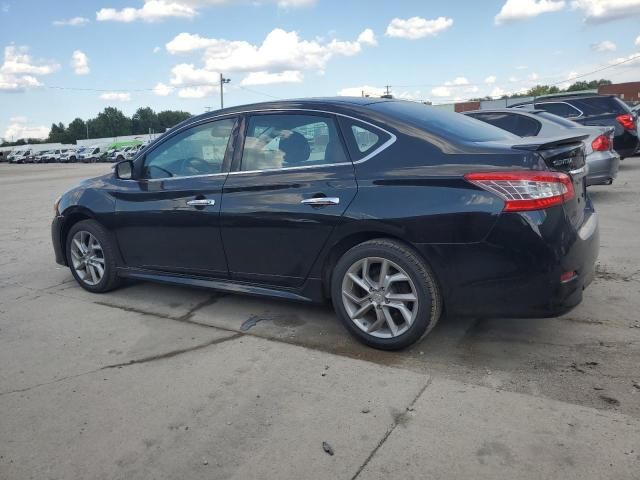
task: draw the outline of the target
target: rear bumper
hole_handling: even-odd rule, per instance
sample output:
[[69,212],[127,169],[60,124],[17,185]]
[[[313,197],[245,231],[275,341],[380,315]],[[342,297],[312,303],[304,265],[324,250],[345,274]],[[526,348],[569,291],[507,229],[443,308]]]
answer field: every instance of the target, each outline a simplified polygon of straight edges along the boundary
[[620,159],[619,155],[615,152],[594,152],[587,156],[587,162],[589,169],[587,177],[587,185],[599,185],[611,183],[617,176]]
[[[583,224],[577,229],[570,225],[562,207],[555,207],[544,211],[503,214],[486,240],[477,244],[438,246],[418,246],[428,259],[437,258],[432,266],[441,280],[446,308],[449,314],[464,316],[534,318],[559,316],[569,311],[581,302],[584,290],[592,281],[599,248],[598,214],[590,208],[586,210]],[[575,276],[567,282],[560,282],[561,275],[566,272],[576,272]]]
[[64,216],[55,216],[52,222],[51,229],[52,243],[54,251],[56,263],[67,267],[67,262],[64,253],[64,248],[62,244],[62,229],[64,220]]
[[635,131],[624,130],[624,132],[614,137],[614,147],[615,151],[619,154],[621,158],[631,156],[635,153],[639,146],[639,141],[637,132]]

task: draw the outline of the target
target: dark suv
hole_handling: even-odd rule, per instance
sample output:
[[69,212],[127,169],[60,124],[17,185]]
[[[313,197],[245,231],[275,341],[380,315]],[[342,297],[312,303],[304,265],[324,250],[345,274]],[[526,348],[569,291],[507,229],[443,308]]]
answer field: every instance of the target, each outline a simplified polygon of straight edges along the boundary
[[562,117],[568,118],[583,125],[614,127],[614,148],[621,158],[631,156],[636,152],[639,142],[636,121],[636,117],[627,105],[616,97],[612,95],[584,94],[567,95],[558,96],[547,96],[537,97],[534,102],[528,102],[511,105],[510,108],[540,109]]

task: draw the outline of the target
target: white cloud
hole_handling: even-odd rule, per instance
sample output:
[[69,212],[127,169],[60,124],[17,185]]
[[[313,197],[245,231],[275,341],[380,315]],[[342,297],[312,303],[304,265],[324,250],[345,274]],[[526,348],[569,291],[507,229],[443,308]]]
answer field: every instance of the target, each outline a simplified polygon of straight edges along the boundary
[[571,8],[581,10],[584,14],[586,23],[600,23],[640,15],[640,0],[571,0]]
[[178,95],[184,98],[200,98],[209,94],[209,89],[200,87],[216,86],[219,82],[219,71],[226,74],[241,73],[249,73],[241,82],[241,85],[252,85],[282,83],[295,83],[303,81],[303,72],[309,70],[322,73],[330,60],[337,56],[352,56],[360,53],[365,46],[376,44],[372,29],[367,29],[360,33],[356,41],[341,41],[333,38],[329,43],[318,40],[302,40],[296,31],[287,32],[281,29],[273,29],[258,46],[245,41],[233,41],[203,37],[197,34],[180,33],[165,45],[170,54],[182,54],[203,50],[202,58],[204,65],[200,67],[190,64],[182,63],[173,67],[169,82],[172,86],[180,88]]
[[130,93],[118,92],[105,92],[100,95],[99,99],[110,101],[127,102],[131,100],[131,96]]
[[197,13],[195,9],[186,4],[168,0],[149,0],[144,3],[142,8],[127,7],[120,10],[112,8],[103,8],[96,12],[96,21],[113,21],[129,23],[138,20],[149,22],[157,21],[172,17],[187,18],[191,18],[195,17]]
[[485,78],[484,81],[485,84],[491,85],[495,83],[497,79],[497,77],[493,75],[492,75]]
[[625,57],[621,57],[614,59],[609,62],[610,65],[614,65],[622,63],[621,67],[628,67],[637,66],[640,62],[640,53],[635,53]]
[[540,79],[538,78],[540,78],[538,74],[534,72],[535,73],[530,74],[528,78],[530,79],[528,80],[535,81]]
[[362,96],[363,91],[365,96],[379,97],[385,93],[385,90],[382,88],[365,85],[361,86],[344,88],[338,92],[338,96],[347,96],[358,97]]
[[28,118],[21,116],[20,116],[10,118],[9,123],[4,133],[3,138],[8,141],[16,141],[20,139],[33,138],[37,138],[39,139],[48,137],[49,129],[44,126],[34,126],[28,125]]
[[490,96],[493,97],[502,97],[502,96],[507,94],[508,92],[499,87],[496,87],[491,91]]
[[188,53],[199,49],[203,49],[207,47],[216,45],[221,41],[214,39],[204,38],[197,34],[192,34],[184,32],[179,34],[166,44],[165,46],[168,52],[172,54]]
[[161,82],[158,82],[153,89],[153,93],[159,96],[168,96],[174,89],[174,87],[165,84]]
[[[169,18],[193,18],[199,13],[199,9],[210,6],[217,6],[234,3],[239,3],[238,0],[145,0],[141,8],[130,7],[126,7],[119,10],[114,8],[103,8],[96,12],[96,20],[101,21],[131,22],[139,20],[149,22],[153,22],[163,20]],[[280,8],[293,8],[309,6],[315,4],[316,0],[262,0],[261,2],[245,0],[240,2],[259,6],[264,3],[274,3]]]
[[28,88],[37,87],[43,85],[37,77],[48,75],[56,71],[60,65],[50,62],[34,61],[28,53],[30,48],[26,46],[20,46],[10,45],[5,47],[4,52],[4,61],[0,68],[0,91],[11,92],[18,92],[23,91]]
[[446,81],[444,85],[447,86],[456,86],[469,85],[469,80],[465,77],[457,77],[452,81]]
[[601,53],[611,52],[616,51],[617,47],[615,43],[611,41],[606,40],[599,43],[593,44],[591,44],[591,48],[594,52]]
[[436,97],[450,97],[452,94],[451,90],[447,87],[443,86],[438,87],[434,88],[431,90],[431,94]]
[[517,67],[516,65],[516,70],[527,70],[529,68],[528,65],[518,65]]
[[251,86],[252,85],[264,85],[286,83],[301,83],[304,77],[300,71],[286,71],[278,73],[272,73],[261,71],[263,72],[251,72],[241,81],[241,85]]
[[407,19],[394,18],[387,27],[386,35],[390,37],[403,38],[415,40],[429,36],[434,36],[443,31],[449,28],[453,25],[453,19],[442,17],[430,20],[418,16]]
[[91,21],[87,18],[79,16],[64,20],[57,20],[52,22],[54,26],[84,26]]
[[466,94],[467,93],[476,93],[480,90],[478,86],[473,86],[469,87],[464,90]]
[[574,79],[578,76],[578,72],[572,71],[568,74],[567,79],[570,80]]
[[88,58],[86,54],[79,50],[75,50],[72,55],[72,61],[71,63],[75,73],[78,75],[85,75],[89,73],[90,69],[88,63]]
[[169,82],[174,86],[195,86],[205,84],[212,84],[214,85],[219,83],[219,73],[195,67],[193,64],[178,64],[171,69],[172,76]]
[[519,78],[515,76],[510,76],[508,79],[509,82],[514,83],[518,82],[519,80]]
[[494,20],[496,25],[500,25],[523,20],[537,16],[544,13],[559,11],[565,8],[566,2],[563,0],[506,0],[499,13],[496,15]]
[[357,41],[359,43],[363,45],[377,46],[377,40],[374,33],[372,29],[368,28],[367,28],[358,36]]
[[153,52],[154,54],[159,53],[162,49],[161,47],[157,46],[153,48]]
[[217,87],[211,86],[199,86],[197,87],[191,87],[183,88],[178,91],[178,97],[188,99],[193,99],[202,98],[213,94],[217,92]]
[[636,37],[634,44],[636,47],[640,47],[640,36]]

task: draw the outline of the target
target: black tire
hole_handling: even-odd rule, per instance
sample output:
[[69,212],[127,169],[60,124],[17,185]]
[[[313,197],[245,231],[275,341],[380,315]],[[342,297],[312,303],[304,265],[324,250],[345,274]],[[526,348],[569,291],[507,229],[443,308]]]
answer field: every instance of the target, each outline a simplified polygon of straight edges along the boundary
[[[442,299],[439,287],[431,268],[412,248],[400,242],[389,239],[374,239],[357,245],[346,252],[338,261],[333,270],[331,281],[331,295],[334,308],[338,316],[349,332],[366,345],[383,350],[397,350],[405,348],[417,342],[430,333],[440,319],[442,307]],[[364,331],[352,321],[344,305],[342,295],[342,282],[350,267],[357,262],[368,257],[377,257],[387,259],[401,267],[407,273],[416,289],[418,301],[418,310],[414,321],[404,333],[391,338],[379,338]]]
[[[115,289],[121,284],[121,279],[117,275],[117,257],[114,243],[109,232],[105,230],[103,226],[94,220],[83,220],[73,225],[67,235],[65,250],[71,272],[78,283],[84,289],[93,293],[105,293]],[[71,247],[72,240],[75,234],[82,231],[86,231],[98,240],[101,246],[104,257],[104,273],[101,279],[97,284],[93,285],[84,282],[73,266]]]

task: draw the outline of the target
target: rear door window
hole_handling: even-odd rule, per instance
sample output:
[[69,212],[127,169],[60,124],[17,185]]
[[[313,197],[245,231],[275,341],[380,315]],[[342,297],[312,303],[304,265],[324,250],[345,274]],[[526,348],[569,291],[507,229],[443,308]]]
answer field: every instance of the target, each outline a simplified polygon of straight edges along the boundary
[[328,116],[293,114],[267,114],[251,116],[249,119],[240,168],[243,171],[266,170],[318,166],[348,162],[334,119]]
[[589,97],[572,99],[571,103],[585,113],[583,114],[587,116],[598,115],[617,115],[630,113],[630,110],[622,101],[615,97],[600,96],[602,97]]
[[573,118],[581,116],[582,112],[571,105],[567,103],[563,102],[547,102],[545,103],[536,103],[535,108],[541,109],[553,114],[561,116],[567,118]]

